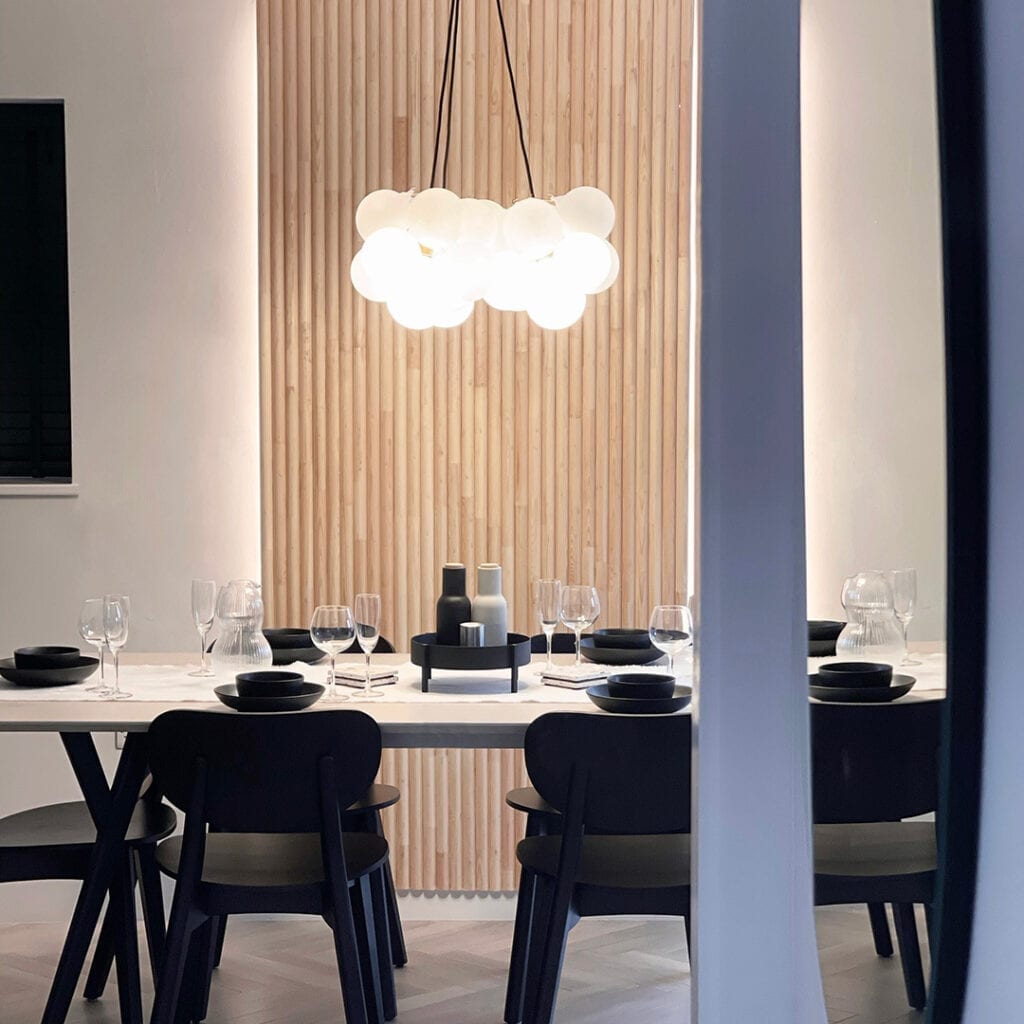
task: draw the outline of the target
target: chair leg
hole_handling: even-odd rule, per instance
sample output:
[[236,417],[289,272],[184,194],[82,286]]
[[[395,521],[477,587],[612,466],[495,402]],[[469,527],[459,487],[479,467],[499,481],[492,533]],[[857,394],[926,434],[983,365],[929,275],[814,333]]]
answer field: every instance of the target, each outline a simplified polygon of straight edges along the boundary
[[167,932],[163,961],[157,982],[150,1024],[174,1024],[190,944],[189,940],[190,934],[198,923],[187,899],[182,892],[179,882],[172,906]]
[[212,984],[218,932],[218,923],[222,918],[210,918],[197,930],[192,939],[191,946],[194,952],[189,959],[189,996],[192,1008],[191,1020],[198,1022],[204,1021],[207,1017],[210,991]]
[[687,948],[687,955],[692,969],[693,948],[691,938],[691,921],[689,909],[683,917],[684,930]]
[[867,906],[876,954],[881,957],[890,957],[894,954],[885,903],[869,903]]
[[349,893],[354,893],[355,886],[339,892],[332,885],[329,897],[330,905],[328,909],[329,921],[332,928],[344,1006],[346,1024],[369,1024],[361,971],[359,963],[359,951],[356,936],[352,900]]
[[519,1024],[523,1019],[527,961],[531,938],[535,885],[535,874],[521,867],[506,994],[504,1017],[505,1024]]
[[390,942],[389,918],[386,897],[386,879],[385,872],[382,868],[370,875],[371,902],[376,942],[376,949],[382,996],[382,1009],[384,1018],[387,1022],[397,1017],[397,1000],[395,988],[393,954]]
[[135,883],[130,851],[125,849],[120,867],[116,875],[111,891],[111,904],[114,909],[114,942],[121,1024],[142,1024],[142,1008],[139,953],[134,891]]
[[217,930],[216,944],[214,966],[219,968],[222,960],[228,917],[224,915],[217,918],[216,930]]
[[373,1024],[383,1024],[383,1001],[379,965],[377,954],[377,941],[372,910],[372,894],[368,877],[364,876],[355,880],[351,891],[355,933],[359,949],[359,961],[366,1003],[368,1019]]
[[930,952],[934,949],[935,944],[934,921],[933,908],[932,904],[925,904],[924,907],[926,922],[927,937]]
[[83,994],[85,999],[91,1001],[101,999],[114,961],[114,934],[115,926],[113,904],[108,904],[94,951]]
[[[400,916],[398,910],[397,899],[389,857],[384,866],[384,883],[387,906],[392,962],[395,967],[402,967],[407,964],[408,958]],[[385,839],[381,816],[379,810],[372,813],[366,822],[367,830]]]
[[155,844],[147,844],[136,849],[136,859],[139,881],[143,914],[152,976],[155,983],[163,958],[163,953],[166,936],[166,922],[160,872],[155,859]]
[[895,927],[900,953],[908,1002],[914,1009],[923,1010],[926,1004],[926,995],[918,936],[913,904],[893,904]]
[[542,959],[539,968],[535,1011],[528,1024],[551,1024],[553,1016],[568,934],[573,922],[570,917],[572,885],[557,885],[552,888]]
[[525,976],[523,987],[523,996],[522,1019],[523,1024],[532,1024],[535,1017],[541,965],[542,965],[553,886],[551,882],[531,872],[533,887],[533,894],[531,914],[526,945]]

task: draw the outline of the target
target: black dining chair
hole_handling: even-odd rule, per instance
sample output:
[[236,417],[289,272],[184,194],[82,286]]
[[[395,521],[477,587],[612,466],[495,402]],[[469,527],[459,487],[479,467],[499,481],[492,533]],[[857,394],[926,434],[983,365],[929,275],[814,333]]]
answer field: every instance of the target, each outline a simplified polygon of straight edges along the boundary
[[[155,978],[162,958],[165,928],[159,875],[155,860],[156,843],[174,832],[177,818],[172,809],[162,802],[156,789],[149,785],[137,803],[129,825],[99,941],[109,947],[109,954],[99,958],[104,964],[104,983],[114,960],[117,964],[118,992],[122,1024],[140,1022],[142,1014],[134,888],[139,884],[151,966]],[[98,829],[85,802],[75,801],[33,808],[0,818],[0,882],[67,879],[85,881]],[[86,934],[68,937],[85,950],[93,936]],[[86,983],[85,998],[99,998]]]
[[[902,820],[932,813],[937,809],[942,700],[925,700],[891,704],[813,704],[811,708],[816,906],[866,903],[881,915],[887,941],[889,934],[884,905],[891,904],[908,1001],[916,1010],[926,1007],[926,993],[914,907],[922,904],[930,921],[937,863],[935,822]],[[880,926],[873,920],[877,949]]]
[[156,781],[174,805],[186,811],[184,834],[161,842],[155,855],[161,870],[176,880],[161,973],[156,987],[152,1024],[201,1019],[205,1011],[204,980],[208,979],[214,921],[238,913],[295,913],[322,916],[333,932],[347,1024],[373,1024],[395,1018],[396,1007],[383,876],[389,846],[381,835],[343,831],[343,812],[369,790],[379,768],[382,747],[379,728],[370,716],[355,710],[252,715],[182,710],[161,714],[150,728],[150,766]]
[[528,727],[525,738],[526,769],[541,804],[532,809],[539,830],[558,816],[559,833],[528,835],[516,847],[521,873],[516,920],[516,937],[526,950],[525,963],[518,971],[513,954],[506,1003],[506,1021],[549,1024],[552,1019],[568,932],[582,917],[632,914],[681,916],[689,944],[690,890],[690,778],[691,716],[633,718],[554,712],[540,717]]

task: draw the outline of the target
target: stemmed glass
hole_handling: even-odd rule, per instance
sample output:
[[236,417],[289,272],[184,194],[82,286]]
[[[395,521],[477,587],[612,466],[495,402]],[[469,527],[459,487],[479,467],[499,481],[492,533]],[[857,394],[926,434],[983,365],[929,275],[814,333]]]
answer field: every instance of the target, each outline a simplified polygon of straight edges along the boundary
[[127,595],[106,595],[103,604],[103,625],[107,646],[111,650],[114,662],[114,681],[112,689],[105,695],[108,699],[117,700],[130,698],[133,694],[119,690],[119,658],[120,650],[127,642],[129,626],[130,603]]
[[348,606],[336,605],[317,606],[314,612],[310,627],[311,638],[315,646],[329,656],[330,662],[328,677],[328,699],[341,701],[349,699],[347,694],[336,693],[335,676],[335,662],[337,655],[349,647],[356,633],[352,612]]
[[[913,617],[917,601],[917,578],[916,569],[908,568],[892,570],[890,574],[890,582],[892,587],[894,600],[894,611],[903,629],[904,643],[906,649],[908,626]],[[910,658],[909,652],[905,650],[902,664],[921,664],[918,660]]]
[[577,671],[581,668],[581,658],[580,645],[582,632],[591,627],[600,615],[600,604],[597,587],[582,585],[570,585],[562,588],[559,606],[559,616],[562,622],[574,632],[576,641],[576,654],[575,667]]
[[552,639],[559,622],[562,587],[561,581],[556,579],[538,579],[535,584],[536,608],[542,630],[546,638],[547,650],[546,669],[552,669]]
[[649,631],[652,644],[669,657],[669,672],[674,677],[674,657],[693,644],[693,629],[692,618],[689,608],[684,605],[664,605],[655,607],[651,617]]
[[356,637],[366,659],[366,673],[365,686],[360,696],[366,698],[379,697],[383,692],[371,686],[371,670],[370,657],[377,644],[380,635],[381,603],[381,595],[364,593],[356,596],[354,609],[356,626]]
[[105,656],[106,637],[104,629],[104,601],[100,598],[89,598],[83,604],[79,618],[79,633],[84,640],[97,648],[100,672],[100,677],[98,682],[86,689],[105,697],[110,692],[105,680]]
[[217,588],[215,580],[193,579],[191,583],[191,608],[193,620],[201,640],[201,657],[200,668],[187,674],[193,677],[210,677],[214,675],[207,662],[207,636],[213,624],[215,612],[215,604]]

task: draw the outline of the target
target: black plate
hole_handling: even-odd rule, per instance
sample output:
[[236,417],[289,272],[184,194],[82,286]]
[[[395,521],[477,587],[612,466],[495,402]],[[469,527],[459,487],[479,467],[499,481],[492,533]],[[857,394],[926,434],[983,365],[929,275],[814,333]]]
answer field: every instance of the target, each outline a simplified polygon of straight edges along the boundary
[[896,700],[908,693],[917,680],[913,677],[904,675],[894,675],[892,683],[889,687],[855,687],[849,688],[833,686],[821,686],[814,683],[817,675],[810,675],[810,696],[824,702],[855,703],[888,703]]
[[808,649],[808,657],[831,657],[836,655],[836,640],[809,640]]
[[99,664],[98,659],[81,656],[76,664],[58,668],[20,669],[15,666],[13,659],[0,659],[0,676],[15,684],[28,687],[46,687],[70,685],[83,681],[95,672]]
[[588,660],[597,664],[617,666],[628,665],[643,665],[652,663],[664,657],[661,651],[653,647],[645,649],[602,648],[596,646],[593,638],[583,637],[581,641],[581,655]]
[[258,698],[243,698],[238,695],[235,684],[223,684],[215,687],[215,693],[219,700],[229,707],[242,712],[273,712],[301,710],[314,704],[324,695],[325,687],[317,683],[306,682],[301,693],[295,695]]
[[295,662],[301,662],[309,664],[315,664],[326,657],[323,651],[315,647],[283,648],[272,648],[272,664],[277,665],[283,665]]
[[659,699],[617,698],[609,695],[607,684],[598,684],[588,688],[586,692],[593,703],[603,710],[620,714],[670,714],[679,711],[690,703],[692,692],[691,686],[677,685],[673,696]]

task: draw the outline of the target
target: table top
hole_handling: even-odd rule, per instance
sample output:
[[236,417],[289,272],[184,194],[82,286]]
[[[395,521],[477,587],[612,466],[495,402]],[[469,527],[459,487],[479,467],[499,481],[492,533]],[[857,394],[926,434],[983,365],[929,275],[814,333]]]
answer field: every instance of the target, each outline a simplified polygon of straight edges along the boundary
[[[520,693],[509,693],[507,673],[482,673],[470,680],[447,673],[436,672],[429,695],[419,691],[419,670],[409,664],[407,654],[373,656],[374,666],[398,665],[400,682],[379,699],[362,699],[357,690],[338,687],[351,698],[341,703],[317,703],[316,709],[359,709],[369,714],[380,724],[384,746],[415,748],[443,747],[486,748],[521,748],[526,727],[538,716],[555,710],[603,714],[582,691],[543,686],[539,678],[542,655],[520,673]],[[137,693],[131,700],[109,701],[84,692],[84,685],[30,691],[8,684],[0,684],[0,732],[144,732],[161,712],[181,707],[232,713],[212,697],[212,685],[232,679],[188,679],[187,672],[195,666],[195,658],[182,654],[126,654],[121,659],[121,687]],[[939,699],[945,695],[945,645],[916,645],[922,665],[899,670],[919,677],[917,687],[901,701]],[[306,676],[317,680],[327,672],[325,666],[298,666]],[[690,666],[683,664],[679,682],[689,683]],[[339,671],[364,664],[349,660],[338,663]],[[168,699],[152,699],[152,694],[166,692]],[[572,659],[564,655],[554,659],[564,665]],[[810,669],[828,659],[809,660]]]

